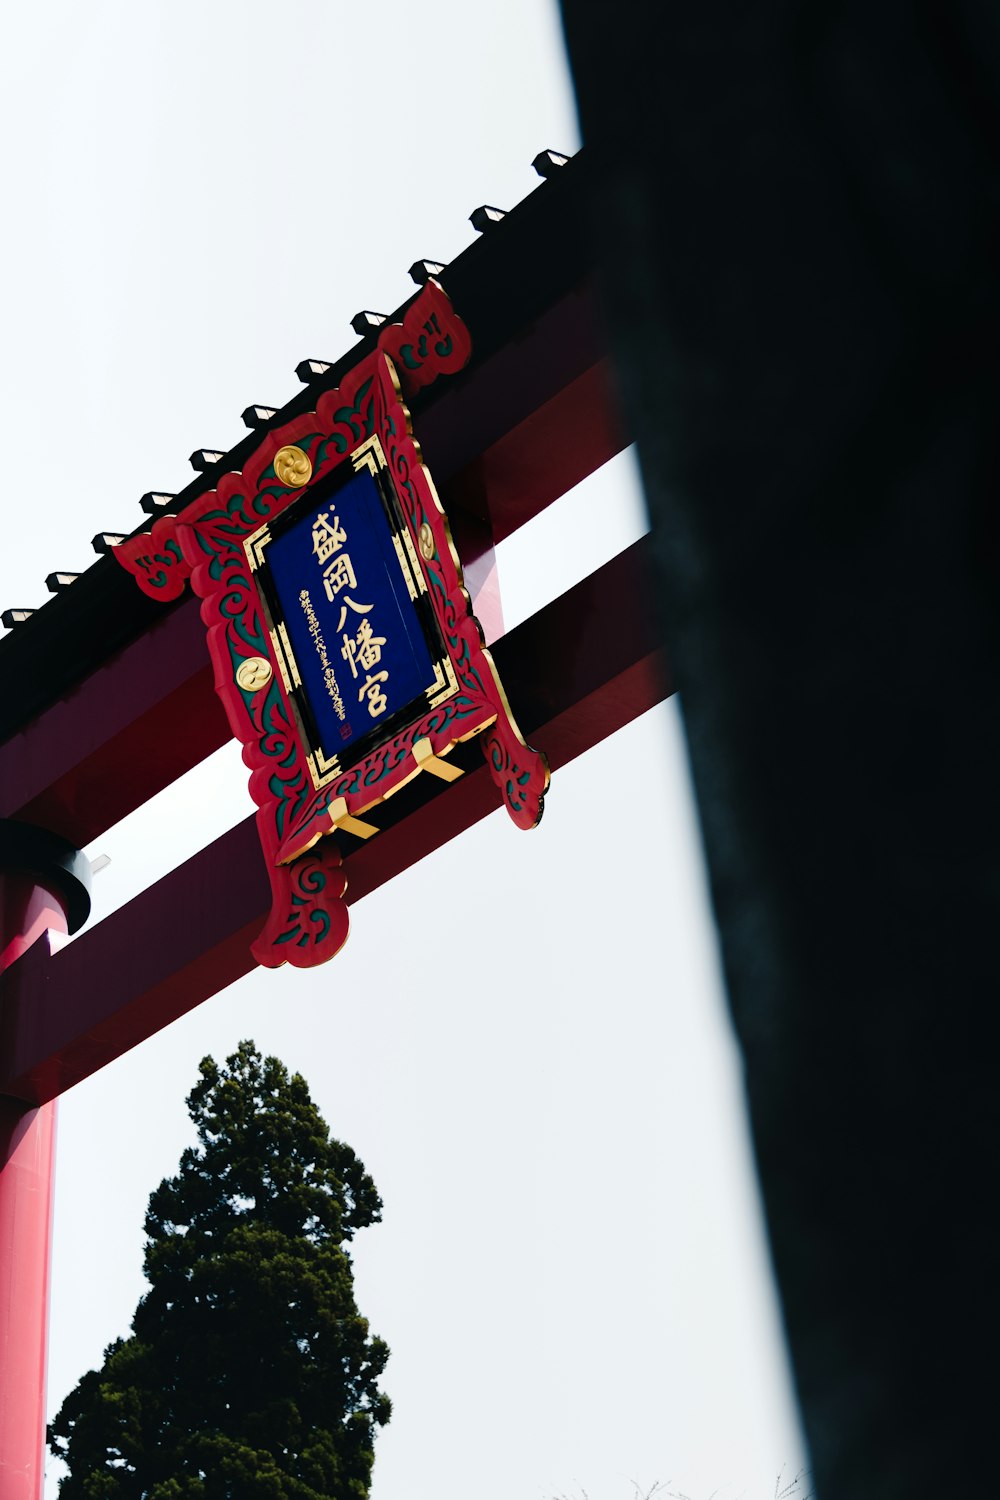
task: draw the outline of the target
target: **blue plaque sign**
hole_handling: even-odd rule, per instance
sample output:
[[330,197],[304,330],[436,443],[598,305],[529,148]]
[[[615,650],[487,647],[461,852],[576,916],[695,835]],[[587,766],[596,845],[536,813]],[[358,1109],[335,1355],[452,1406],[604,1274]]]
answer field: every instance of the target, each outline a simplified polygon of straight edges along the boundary
[[239,468],[222,474],[179,512],[158,518],[150,534],[126,539],[114,553],[150,598],[176,599],[188,581],[200,602],[216,689],[242,750],[271,889],[271,911],[251,950],[260,964],[311,966],[338,952],[348,933],[344,855],[381,831],[366,815],[417,777],[450,784],[474,768],[467,745],[478,738],[488,775],[516,827],[532,828],[541,818],[550,771],[544,755],[527,744],[518,728],[470,601],[446,514],[421,455],[404,398],[466,364],[472,344],[442,288],[432,280],[414,298],[399,324],[390,325],[335,387],[310,390],[316,405],[270,427]]
[[310,773],[317,789],[363,756],[374,746],[457,691],[457,680],[428,596],[425,580],[377,437],[370,438],[326,482],[319,483],[246,540],[245,547],[263,605],[275,653],[306,750]]

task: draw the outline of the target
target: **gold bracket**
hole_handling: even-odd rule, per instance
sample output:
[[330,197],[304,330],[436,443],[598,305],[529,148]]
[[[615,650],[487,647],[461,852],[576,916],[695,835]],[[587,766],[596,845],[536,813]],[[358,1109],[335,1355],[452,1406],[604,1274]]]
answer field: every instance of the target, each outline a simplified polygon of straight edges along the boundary
[[328,812],[333,829],[346,831],[361,839],[367,839],[379,831],[378,827],[349,814],[345,797],[341,797],[334,800],[329,807]]
[[445,781],[453,782],[463,775],[462,769],[451,764],[434,754],[430,739],[422,736],[413,743],[412,752],[419,770],[427,771]]

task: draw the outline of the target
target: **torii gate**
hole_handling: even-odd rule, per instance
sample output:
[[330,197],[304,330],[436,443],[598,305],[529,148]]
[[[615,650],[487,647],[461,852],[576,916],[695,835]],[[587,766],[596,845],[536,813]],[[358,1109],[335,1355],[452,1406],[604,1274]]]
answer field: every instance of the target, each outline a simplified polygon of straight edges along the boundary
[[[89,866],[79,850],[229,740],[230,731],[215,692],[197,602],[188,592],[167,607],[147,600],[108,553],[126,537],[109,531],[93,539],[99,560],[83,575],[50,574],[51,601],[41,610],[8,609],[0,657],[11,690],[0,702],[0,1370],[0,1500],[39,1500],[41,1490],[55,1099],[66,1090],[255,967],[250,948],[270,908],[270,886],[251,815],[61,952],[44,940],[48,928],[76,931],[89,915]],[[557,769],[658,702],[668,693],[642,540],[508,634],[503,633],[493,547],[620,451],[629,440],[615,407],[593,284],[584,202],[586,159],[544,152],[534,161],[543,184],[508,214],[486,206],[471,216],[480,238],[448,266],[418,260],[410,272],[419,287],[436,276],[471,334],[472,357],[461,374],[418,391],[409,401],[423,452],[441,493],[473,603],[521,726]],[[494,809],[497,795],[484,764],[448,787],[421,775],[380,811],[381,832],[346,856],[347,901],[355,902]],[[191,457],[198,476],[179,496],[143,495],[147,517],[180,511],[245,463],[267,433],[312,410],[409,310],[409,301],[388,319],[366,311],[352,321],[361,341],[337,362],[306,360],[296,370],[305,388],[280,410],[252,405],[242,415],[252,434],[226,454],[202,449]],[[616,630],[596,630],[600,599],[616,598]]]

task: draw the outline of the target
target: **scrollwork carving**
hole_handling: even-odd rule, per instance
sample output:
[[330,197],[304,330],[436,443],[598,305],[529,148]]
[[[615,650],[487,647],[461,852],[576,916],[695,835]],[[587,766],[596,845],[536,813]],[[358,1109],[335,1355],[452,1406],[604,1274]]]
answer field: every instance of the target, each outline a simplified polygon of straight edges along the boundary
[[[158,520],[149,537],[131,538],[115,554],[150,597],[177,598],[188,576],[201,605],[217,689],[234,735],[242,742],[260,838],[272,885],[272,910],[252,952],[260,964],[310,966],[336,954],[348,935],[346,881],[339,850],[329,836],[337,816],[359,816],[459,742],[483,731],[487,764],[512,818],[521,827],[534,826],[541,814],[549,767],[519,734],[472,610],[444,511],[422,461],[402,395],[464,365],[470,352],[469,335],[439,285],[431,281],[414,301],[402,324],[383,330],[377,349],[316,402],[316,409],[268,433],[240,473],[228,473],[179,513]],[[384,453],[454,672],[458,689],[320,788],[315,786],[243,543],[374,435]],[[418,761],[413,746],[427,740]]]

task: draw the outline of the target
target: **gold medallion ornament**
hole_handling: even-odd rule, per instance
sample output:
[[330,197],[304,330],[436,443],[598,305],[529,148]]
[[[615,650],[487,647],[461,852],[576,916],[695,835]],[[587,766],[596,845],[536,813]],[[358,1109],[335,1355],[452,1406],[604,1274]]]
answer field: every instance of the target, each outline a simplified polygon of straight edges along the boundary
[[300,447],[289,445],[279,449],[274,458],[273,465],[276,476],[283,485],[295,488],[304,487],[312,477],[313,467],[309,457]]
[[243,692],[256,692],[265,687],[271,680],[273,673],[272,666],[268,660],[259,656],[243,659],[236,672],[236,683]]
[[418,537],[419,545],[421,554],[425,560],[430,561],[434,558],[435,544],[433,531],[429,523],[425,522],[420,527]]

